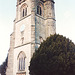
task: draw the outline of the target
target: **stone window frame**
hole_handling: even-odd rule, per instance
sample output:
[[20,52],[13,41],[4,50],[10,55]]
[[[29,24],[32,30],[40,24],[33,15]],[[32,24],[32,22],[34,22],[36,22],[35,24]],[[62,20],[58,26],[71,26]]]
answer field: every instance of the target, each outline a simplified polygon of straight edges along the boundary
[[27,9],[28,5],[25,3],[21,5],[20,10],[20,18],[22,18],[26,16],[27,16]]
[[44,16],[44,6],[42,2],[38,2],[40,3],[37,3],[37,8],[36,13],[41,16]]
[[24,52],[22,50],[18,55],[17,60],[18,64],[17,62],[18,66],[18,71],[25,71],[25,62],[26,56]]

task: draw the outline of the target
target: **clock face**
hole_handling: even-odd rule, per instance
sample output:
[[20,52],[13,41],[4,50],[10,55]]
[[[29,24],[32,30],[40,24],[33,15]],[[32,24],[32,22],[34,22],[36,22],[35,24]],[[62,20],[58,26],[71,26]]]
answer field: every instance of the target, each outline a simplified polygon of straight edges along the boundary
[[22,26],[21,24],[20,30],[21,32],[24,31],[25,27],[24,23]]

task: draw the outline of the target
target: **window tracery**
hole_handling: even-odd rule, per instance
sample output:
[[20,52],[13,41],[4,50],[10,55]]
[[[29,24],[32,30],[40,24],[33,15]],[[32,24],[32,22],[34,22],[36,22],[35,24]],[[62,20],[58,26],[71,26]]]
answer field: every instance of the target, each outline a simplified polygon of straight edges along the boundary
[[18,71],[24,71],[25,69],[25,57],[26,59],[24,52],[20,52],[19,56],[18,57]]

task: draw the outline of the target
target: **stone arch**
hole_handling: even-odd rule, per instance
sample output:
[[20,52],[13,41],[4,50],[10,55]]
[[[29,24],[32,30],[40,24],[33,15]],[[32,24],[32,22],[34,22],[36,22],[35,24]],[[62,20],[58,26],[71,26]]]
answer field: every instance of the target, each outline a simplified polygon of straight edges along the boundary
[[26,56],[24,52],[22,50],[18,55],[17,60],[19,58],[20,54],[23,54],[25,57],[26,59]]
[[18,71],[25,71],[25,62],[26,56],[24,52],[22,50],[18,55],[17,59],[18,63],[17,61],[18,65]]
[[37,14],[43,16],[44,11],[44,7],[42,3],[40,1],[37,5]]
[[27,8],[28,6],[25,2],[22,6],[21,4],[20,12],[21,18],[27,16]]

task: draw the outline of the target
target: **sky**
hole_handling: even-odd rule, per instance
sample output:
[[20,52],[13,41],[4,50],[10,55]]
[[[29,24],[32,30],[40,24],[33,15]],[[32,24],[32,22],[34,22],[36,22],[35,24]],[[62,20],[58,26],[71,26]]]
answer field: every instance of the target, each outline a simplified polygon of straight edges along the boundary
[[[16,0],[0,0],[0,65],[4,62],[7,56],[8,51],[10,47],[10,35],[13,31],[13,24],[14,26],[13,20],[15,19],[16,15]],[[70,39],[71,40],[75,43],[75,0],[55,0],[55,10],[56,24],[56,33],[64,36]]]

